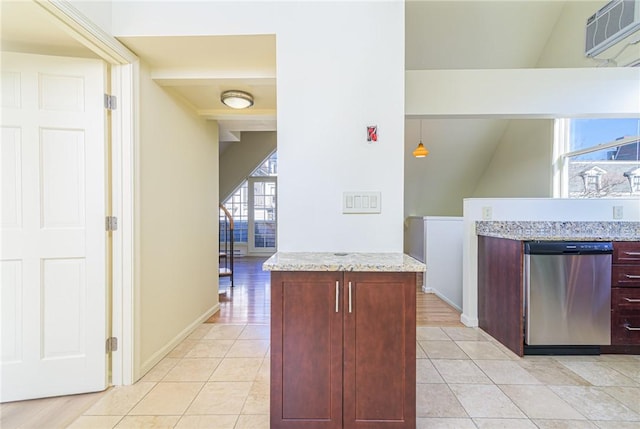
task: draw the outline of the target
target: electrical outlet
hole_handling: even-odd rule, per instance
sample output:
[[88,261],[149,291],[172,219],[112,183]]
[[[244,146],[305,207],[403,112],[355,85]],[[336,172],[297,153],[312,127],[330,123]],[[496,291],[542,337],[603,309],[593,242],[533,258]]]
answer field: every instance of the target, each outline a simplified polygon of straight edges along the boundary
[[490,206],[486,206],[482,207],[482,219],[485,220],[491,220],[492,218],[492,207]]
[[623,206],[613,206],[613,219],[622,219],[623,217]]

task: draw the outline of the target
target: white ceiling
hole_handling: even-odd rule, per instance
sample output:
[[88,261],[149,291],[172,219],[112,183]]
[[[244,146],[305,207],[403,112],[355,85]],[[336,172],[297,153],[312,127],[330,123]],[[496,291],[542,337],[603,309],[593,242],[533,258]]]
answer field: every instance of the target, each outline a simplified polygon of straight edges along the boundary
[[14,1],[0,0],[0,43],[3,50],[48,54],[98,58],[95,54],[71,36],[64,27],[44,9],[31,0]]
[[[139,56],[150,66],[153,79],[170,93],[186,102],[202,117],[219,121],[222,141],[236,141],[242,131],[276,131],[276,70],[275,35],[259,36],[138,37],[121,37],[120,41]],[[565,0],[522,0],[500,1],[477,0],[461,1],[457,0],[437,1],[406,1],[406,69],[445,69],[522,68],[535,66],[565,4]],[[94,55],[65,31],[59,23],[33,1],[21,1],[1,0],[1,37],[3,49],[58,54],[65,51],[72,55]],[[255,98],[255,106],[242,111],[230,109],[219,101],[220,92],[228,89],[240,89],[252,93]]]
[[[244,36],[147,37],[123,37],[118,39],[151,67],[151,75],[155,82],[192,107],[199,115],[212,120],[217,120],[219,124],[221,141],[239,141],[239,131],[276,131],[276,52],[274,35],[248,35]],[[226,90],[240,90],[248,92],[254,96],[254,105],[250,108],[242,110],[231,109],[220,102],[220,94]]]

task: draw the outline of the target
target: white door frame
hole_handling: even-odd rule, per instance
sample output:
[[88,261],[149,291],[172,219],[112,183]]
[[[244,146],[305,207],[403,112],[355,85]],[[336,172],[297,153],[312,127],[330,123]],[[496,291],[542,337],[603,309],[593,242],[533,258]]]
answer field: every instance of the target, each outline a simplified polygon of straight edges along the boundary
[[111,176],[112,216],[118,217],[118,230],[112,233],[112,336],[118,337],[118,350],[112,353],[111,384],[116,385],[128,385],[134,383],[135,351],[139,337],[135,331],[134,317],[135,293],[139,284],[139,270],[136,263],[139,250],[135,220],[138,208],[138,197],[135,190],[139,182],[137,149],[139,141],[138,128],[139,119],[138,106],[139,59],[115,38],[101,29],[82,14],[68,0],[33,0],[60,22],[68,33],[111,65],[111,93],[117,97],[117,109],[112,111],[111,126],[112,167]]

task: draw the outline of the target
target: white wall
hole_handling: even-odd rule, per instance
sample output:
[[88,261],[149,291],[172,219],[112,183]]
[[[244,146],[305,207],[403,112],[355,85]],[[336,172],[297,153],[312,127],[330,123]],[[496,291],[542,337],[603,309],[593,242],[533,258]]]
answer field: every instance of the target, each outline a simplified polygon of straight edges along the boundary
[[[277,53],[278,145],[279,169],[279,251],[402,251],[403,200],[404,70],[404,2],[366,2],[117,2],[113,4],[113,31],[116,36],[155,35],[276,34]],[[341,211],[343,191],[381,191],[382,214],[344,216]],[[378,125],[380,140],[372,145],[366,142],[366,125]]]
[[426,267],[423,277],[423,291],[434,293],[443,300],[458,310],[462,311],[462,253],[463,217],[440,217],[428,216],[426,217],[408,217],[405,222],[405,252],[417,259],[425,263]]
[[420,138],[419,127],[419,120],[406,119],[405,154],[405,195],[404,204],[405,216],[462,216],[464,198],[472,197],[475,189],[494,153],[509,121],[497,119],[426,119],[422,120],[423,130],[423,143],[430,152],[426,158],[418,159],[411,155]]
[[108,34],[111,34],[112,14],[111,16],[112,8],[112,1],[110,0],[105,1],[99,0],[66,0],[83,15],[87,17],[90,21]]
[[140,275],[139,288],[136,293],[135,324],[136,336],[134,379],[138,379],[154,365],[193,329],[218,309],[218,132],[216,123],[197,117],[188,107],[181,105],[151,80],[148,68],[142,63],[140,77],[140,98],[139,196],[138,239],[139,256],[137,269]]
[[498,70],[426,70],[406,72],[406,113],[408,117],[416,116],[449,117],[554,118],[583,116],[616,117],[636,117],[640,111],[640,68],[575,68],[571,69],[520,69]]
[[277,143],[277,132],[242,132],[240,141],[231,143],[220,155],[220,168],[219,172],[220,188],[220,201],[222,202],[233,193],[236,189],[259,164],[276,149]]
[[478,326],[477,269],[477,237],[475,233],[475,221],[483,220],[482,215],[483,207],[492,207],[492,220],[497,221],[613,221],[613,206],[623,206],[624,217],[621,221],[640,221],[640,202],[636,199],[574,199],[530,198],[495,198],[487,199],[464,199],[463,273],[463,312],[460,320],[468,326]]
[[552,160],[554,129],[554,120],[511,120],[490,162],[476,186],[473,197],[552,197]]

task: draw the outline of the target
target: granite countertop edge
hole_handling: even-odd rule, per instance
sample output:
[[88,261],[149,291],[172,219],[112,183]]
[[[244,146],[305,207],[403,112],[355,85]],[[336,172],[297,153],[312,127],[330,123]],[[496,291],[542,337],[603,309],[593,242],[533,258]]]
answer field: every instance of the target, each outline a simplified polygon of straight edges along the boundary
[[605,236],[583,235],[542,235],[530,234],[524,235],[501,233],[480,232],[476,235],[490,237],[507,239],[521,241],[640,241],[640,237],[636,236],[623,236],[609,235]]
[[362,272],[422,272],[426,269],[424,264],[408,255],[401,253],[372,253],[352,252],[348,253],[318,252],[278,252],[263,263],[263,270],[268,271],[322,271],[326,272],[333,271]]
[[605,221],[599,222],[593,221],[476,221],[476,235],[523,241],[531,241],[535,240],[544,241],[640,241],[640,222],[630,221]]

